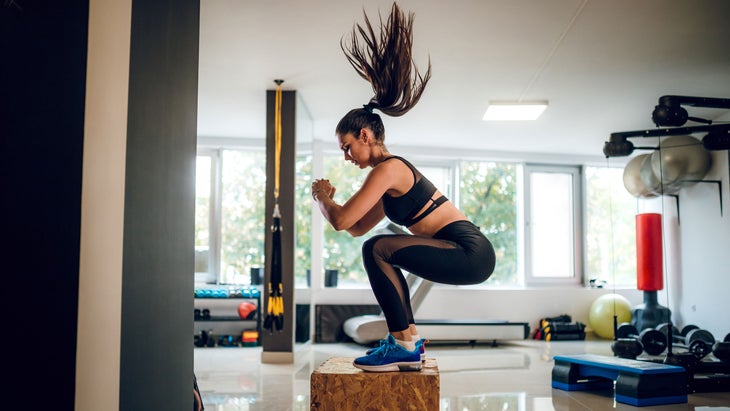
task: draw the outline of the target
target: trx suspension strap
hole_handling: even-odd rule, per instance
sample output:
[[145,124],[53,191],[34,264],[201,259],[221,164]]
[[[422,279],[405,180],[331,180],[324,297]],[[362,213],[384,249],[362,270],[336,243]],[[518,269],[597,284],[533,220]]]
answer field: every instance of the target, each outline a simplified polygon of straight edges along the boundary
[[284,313],[281,256],[281,216],[279,208],[280,167],[281,145],[281,115],[282,93],[281,85],[284,80],[274,80],[276,84],[275,101],[275,114],[274,123],[275,145],[274,168],[275,176],[273,222],[271,227],[272,235],[271,267],[270,280],[268,286],[269,295],[267,305],[267,315],[263,324],[263,328],[271,332],[275,329],[280,332],[283,328],[284,322]]

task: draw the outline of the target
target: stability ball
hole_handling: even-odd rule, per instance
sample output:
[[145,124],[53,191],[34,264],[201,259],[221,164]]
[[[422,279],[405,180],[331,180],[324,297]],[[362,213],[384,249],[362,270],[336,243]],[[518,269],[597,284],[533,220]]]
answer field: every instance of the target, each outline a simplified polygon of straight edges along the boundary
[[662,175],[662,179],[667,185],[679,179],[702,179],[709,170],[711,163],[711,155],[703,146],[701,141],[689,135],[679,135],[663,139],[660,143],[661,150],[652,153],[652,167],[656,175]]
[[630,302],[623,296],[616,294],[604,294],[596,299],[591,305],[589,313],[589,323],[595,334],[602,338],[609,339],[613,339],[614,335],[614,315],[617,315],[617,324],[627,323],[631,321],[632,316]]
[[624,168],[623,179],[624,186],[630,194],[636,197],[646,198],[657,197],[643,182],[641,176],[641,167],[645,159],[651,158],[649,154],[641,154],[631,159]]
[[640,174],[642,181],[651,192],[655,195],[669,195],[678,193],[681,187],[679,183],[674,180],[669,181],[669,180],[662,181],[660,178],[660,174],[653,169],[653,162],[654,154],[650,154],[643,162],[641,166]]

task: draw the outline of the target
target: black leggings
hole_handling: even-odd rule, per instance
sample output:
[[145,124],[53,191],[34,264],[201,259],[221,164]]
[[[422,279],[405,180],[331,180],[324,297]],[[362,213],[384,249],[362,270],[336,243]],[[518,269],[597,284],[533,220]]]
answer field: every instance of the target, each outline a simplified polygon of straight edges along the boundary
[[363,261],[372,289],[385,317],[390,332],[403,331],[415,322],[410,303],[410,297],[407,283],[401,269],[430,281],[443,284],[462,285],[477,284],[483,282],[492,274],[495,264],[495,255],[492,245],[476,226],[468,221],[456,221],[439,230],[432,238],[409,235],[376,235],[365,242],[362,249]]

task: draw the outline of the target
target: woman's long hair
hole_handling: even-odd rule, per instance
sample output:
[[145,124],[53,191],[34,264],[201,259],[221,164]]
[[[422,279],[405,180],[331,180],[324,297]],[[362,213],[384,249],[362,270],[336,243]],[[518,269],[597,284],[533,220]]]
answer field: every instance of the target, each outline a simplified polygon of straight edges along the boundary
[[[373,107],[390,116],[401,116],[413,108],[420,98],[431,75],[430,57],[427,72],[421,75],[412,58],[412,43],[413,13],[405,15],[394,2],[389,16],[385,24],[380,16],[380,31],[377,36],[368,17],[364,12],[364,26],[355,24],[349,41],[341,40],[340,45],[347,59],[359,75],[370,83],[375,94],[371,100],[361,108],[350,111],[340,122],[337,127],[337,133],[359,132],[360,128],[374,121],[382,128],[382,122],[377,114],[372,113]],[[373,132],[378,136],[378,131],[374,127]],[[366,124],[352,124],[359,123],[365,121]]]

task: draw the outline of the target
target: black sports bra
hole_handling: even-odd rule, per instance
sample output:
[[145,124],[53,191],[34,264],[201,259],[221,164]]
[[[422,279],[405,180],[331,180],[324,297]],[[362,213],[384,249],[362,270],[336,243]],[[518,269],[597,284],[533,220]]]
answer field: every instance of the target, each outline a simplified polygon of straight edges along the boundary
[[[436,191],[436,188],[425,176],[421,175],[413,165],[403,158],[398,156],[392,156],[385,159],[385,161],[395,158],[407,165],[412,172],[414,177],[414,184],[405,194],[396,197],[386,194],[383,195],[382,202],[385,214],[394,223],[408,227],[413,225],[420,221],[432,212],[442,204],[447,201],[446,197],[442,195],[435,200],[431,198]],[[417,218],[413,217],[430,201],[430,206],[423,211]]]

